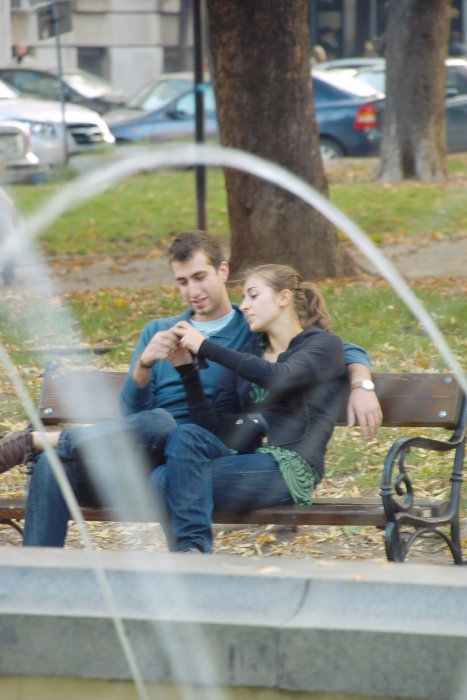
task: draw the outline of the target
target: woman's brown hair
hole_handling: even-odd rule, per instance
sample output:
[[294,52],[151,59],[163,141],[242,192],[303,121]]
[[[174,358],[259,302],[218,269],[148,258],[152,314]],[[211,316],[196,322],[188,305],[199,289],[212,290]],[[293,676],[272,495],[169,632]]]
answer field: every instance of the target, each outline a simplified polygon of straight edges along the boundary
[[249,270],[245,273],[244,280],[253,275],[259,275],[272,290],[279,293],[286,288],[293,293],[294,307],[303,328],[313,325],[318,325],[325,330],[330,330],[331,322],[324,299],[318,288],[314,283],[302,280],[301,276],[292,266],[276,264],[265,264]]

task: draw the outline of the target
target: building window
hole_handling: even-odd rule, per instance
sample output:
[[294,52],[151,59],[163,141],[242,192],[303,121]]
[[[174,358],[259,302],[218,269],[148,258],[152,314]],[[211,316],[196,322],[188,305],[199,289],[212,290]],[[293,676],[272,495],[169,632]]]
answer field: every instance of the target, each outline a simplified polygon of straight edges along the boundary
[[108,65],[108,54],[107,49],[100,47],[84,47],[78,48],[77,56],[78,60],[78,67],[81,69],[102,77],[108,79],[109,68]]

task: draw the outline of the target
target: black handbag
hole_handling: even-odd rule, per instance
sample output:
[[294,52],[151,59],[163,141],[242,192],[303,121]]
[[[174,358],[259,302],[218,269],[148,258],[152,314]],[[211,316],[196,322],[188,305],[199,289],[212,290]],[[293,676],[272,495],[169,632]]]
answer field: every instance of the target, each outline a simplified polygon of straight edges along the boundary
[[228,426],[226,425],[219,436],[230,448],[235,450],[239,453],[254,453],[258,447],[269,444],[269,425],[263,415],[259,413],[253,414],[246,414],[234,417]]

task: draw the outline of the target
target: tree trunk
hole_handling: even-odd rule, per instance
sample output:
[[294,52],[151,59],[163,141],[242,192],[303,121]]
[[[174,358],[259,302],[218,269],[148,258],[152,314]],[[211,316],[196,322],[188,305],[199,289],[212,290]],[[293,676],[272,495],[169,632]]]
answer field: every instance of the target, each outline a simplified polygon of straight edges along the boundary
[[448,43],[450,20],[450,0],[387,0],[386,61],[386,97],[380,167],[377,175],[385,181],[399,181],[406,178],[415,178],[423,180],[440,179],[446,175],[445,61]]
[[[210,36],[221,143],[226,146],[234,147],[270,160],[285,167],[327,195],[327,184],[320,155],[310,73],[310,37],[307,0],[226,0],[207,0]],[[283,190],[245,173],[226,169],[225,174],[231,232],[231,269],[234,274],[250,266],[265,262],[291,263],[306,279],[332,277],[356,273],[356,268],[339,241],[335,228],[312,208]]]

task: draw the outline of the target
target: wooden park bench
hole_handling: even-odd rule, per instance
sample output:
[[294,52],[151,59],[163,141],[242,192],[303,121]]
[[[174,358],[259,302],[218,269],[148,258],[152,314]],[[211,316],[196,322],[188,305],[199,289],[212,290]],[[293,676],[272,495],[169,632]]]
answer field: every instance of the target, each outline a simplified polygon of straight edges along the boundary
[[[309,525],[370,525],[385,529],[385,543],[387,556],[390,561],[403,561],[410,547],[417,538],[431,534],[439,535],[447,544],[457,565],[463,563],[459,514],[466,435],[467,403],[463,393],[452,375],[445,373],[381,373],[374,376],[377,394],[383,410],[383,425],[391,427],[441,428],[454,432],[445,440],[414,436],[397,438],[387,454],[382,471],[380,498],[315,498],[311,507],[291,506],[278,506],[239,513],[215,512],[213,518],[215,523],[232,524],[277,524],[290,526]],[[53,363],[45,371],[39,405],[39,415],[45,425],[93,423],[118,417],[118,394],[127,373],[99,370],[70,370]],[[450,493],[446,499],[418,500],[406,460],[408,452],[417,448],[424,452],[453,453]],[[116,511],[103,508],[82,508],[84,519],[96,521],[154,521],[154,513]],[[25,498],[0,498],[0,524],[9,524],[21,531],[19,523],[24,517]],[[345,410],[338,423],[346,425]]]

